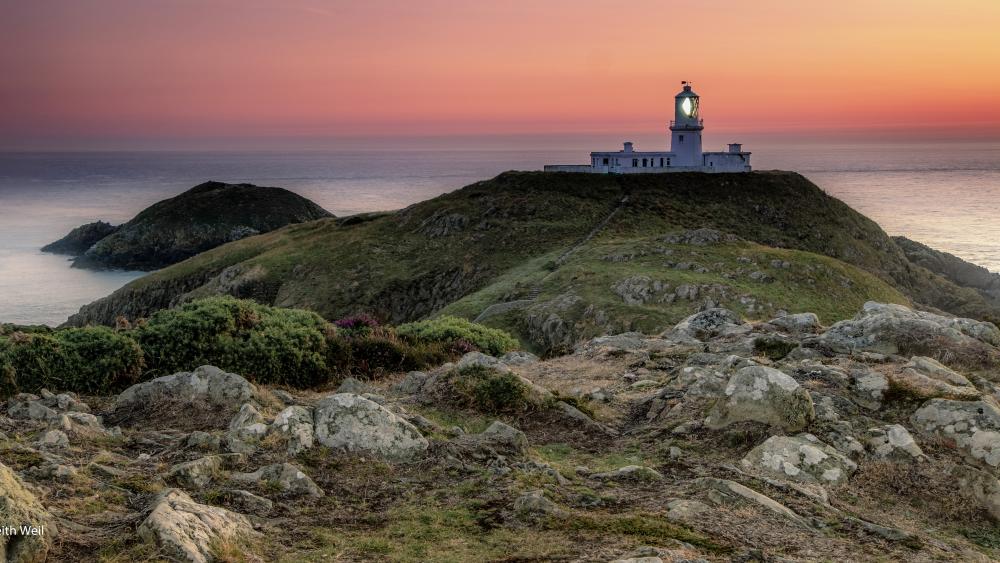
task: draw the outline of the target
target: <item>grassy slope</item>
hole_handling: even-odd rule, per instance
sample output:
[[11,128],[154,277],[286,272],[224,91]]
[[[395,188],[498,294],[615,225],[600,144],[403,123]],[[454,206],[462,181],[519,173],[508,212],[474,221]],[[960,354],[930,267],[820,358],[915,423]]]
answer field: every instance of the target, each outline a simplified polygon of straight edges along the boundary
[[[985,305],[980,297],[909,263],[890,238],[873,222],[823,192],[799,174],[780,172],[744,174],[688,174],[613,176],[511,172],[390,214],[359,222],[332,219],[291,226],[263,235],[225,245],[132,283],[110,297],[88,307],[72,322],[112,322],[118,313],[137,318],[169,304],[188,292],[187,297],[224,292],[285,306],[307,307],[331,318],[367,310],[396,323],[432,314],[463,298],[486,290],[506,277],[530,274],[579,240],[628,194],[631,200],[591,245],[618,244],[690,228],[713,227],[768,246],[798,249],[833,257],[872,273],[915,300],[970,316]],[[799,281],[779,275],[778,282],[756,290],[762,299],[773,302],[783,293],[789,302],[774,302],[775,308],[811,305],[828,321],[846,314],[847,306],[869,297],[893,300],[885,287],[853,269],[846,275],[857,282],[849,300],[838,294],[823,301],[822,291],[795,296],[805,288]],[[561,274],[596,268],[602,248],[574,256],[544,290],[550,294],[564,291]],[[607,289],[610,272],[593,277],[593,292]],[[653,265],[608,263],[606,268],[625,272]],[[729,254],[707,259],[725,262],[746,249],[728,249]],[[467,303],[456,307],[472,317],[474,311]],[[506,294],[495,298],[514,298],[524,286]],[[819,260],[792,253],[789,260]],[[668,280],[680,280],[681,272],[672,272]],[[228,267],[221,281],[211,279]],[[712,271],[717,277],[725,268]]]

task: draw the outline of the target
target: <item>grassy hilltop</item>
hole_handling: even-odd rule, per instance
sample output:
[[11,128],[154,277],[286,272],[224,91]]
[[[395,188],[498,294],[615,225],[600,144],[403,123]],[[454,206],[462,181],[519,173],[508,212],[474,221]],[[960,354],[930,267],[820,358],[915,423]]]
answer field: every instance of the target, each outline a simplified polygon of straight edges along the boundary
[[[633,329],[653,331],[667,327],[708,301],[730,307],[753,318],[764,318],[780,310],[817,312],[825,323],[851,316],[865,300],[914,302],[968,316],[981,316],[990,309],[981,296],[909,262],[897,245],[873,222],[827,194],[799,174],[782,172],[610,176],[529,172],[509,172],[396,212],[308,222],[227,244],[136,281],[109,296],[83,308],[69,324],[112,324],[118,316],[134,319],[197,297],[227,294],[280,306],[307,308],[331,319],[368,312],[394,324],[448,312],[512,330],[536,349],[552,349],[600,332]],[[711,242],[679,235],[703,227],[723,234]]]

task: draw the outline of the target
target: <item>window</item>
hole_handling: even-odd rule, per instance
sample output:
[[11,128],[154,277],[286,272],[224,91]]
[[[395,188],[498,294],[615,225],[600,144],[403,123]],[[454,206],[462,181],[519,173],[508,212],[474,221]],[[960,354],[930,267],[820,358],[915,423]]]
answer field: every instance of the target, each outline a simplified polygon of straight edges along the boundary
[[684,135],[679,135],[678,138],[681,143],[684,141]]
[[642,160],[642,167],[647,167],[647,160],[648,159],[644,158]]
[[664,166],[664,158],[661,157],[659,162],[659,166],[662,167]]
[[605,165],[605,166],[609,164],[609,159],[607,158],[603,158],[603,165]]
[[632,161],[632,167],[638,167],[638,160],[637,158],[633,158]]
[[666,165],[669,167],[671,164],[671,160],[672,159],[668,158],[666,160]]

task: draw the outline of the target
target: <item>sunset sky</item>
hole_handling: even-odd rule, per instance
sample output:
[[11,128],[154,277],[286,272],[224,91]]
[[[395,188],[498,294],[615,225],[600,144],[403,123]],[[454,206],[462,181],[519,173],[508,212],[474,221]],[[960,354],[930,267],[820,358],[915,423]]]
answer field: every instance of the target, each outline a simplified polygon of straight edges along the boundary
[[5,0],[0,7],[0,148],[128,147],[133,143],[177,148],[236,138],[269,140],[369,136],[479,135],[662,130],[681,80],[691,80],[703,98],[703,115],[716,131],[833,134],[867,129],[909,134],[931,125],[936,136],[1000,135],[1000,0],[684,0],[500,0]]

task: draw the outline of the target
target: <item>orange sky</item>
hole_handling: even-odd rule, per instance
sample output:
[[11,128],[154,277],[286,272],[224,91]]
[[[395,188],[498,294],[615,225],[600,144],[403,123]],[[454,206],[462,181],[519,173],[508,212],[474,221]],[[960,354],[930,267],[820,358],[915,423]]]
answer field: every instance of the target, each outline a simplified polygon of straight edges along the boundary
[[0,147],[72,146],[144,139],[256,138],[630,131],[659,131],[670,117],[670,99],[683,79],[692,80],[702,97],[705,122],[716,131],[813,132],[940,125],[939,133],[950,137],[965,130],[1000,134],[1000,0],[628,0],[357,0],[5,0],[0,9]]

